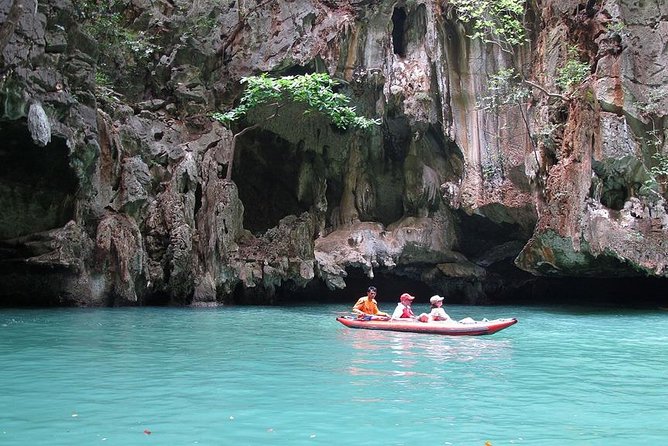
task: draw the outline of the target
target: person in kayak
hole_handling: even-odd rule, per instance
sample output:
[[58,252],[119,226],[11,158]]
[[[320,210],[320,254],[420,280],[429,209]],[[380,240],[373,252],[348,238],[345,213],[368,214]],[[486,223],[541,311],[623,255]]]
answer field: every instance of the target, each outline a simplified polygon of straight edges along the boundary
[[377,294],[377,290],[375,286],[370,286],[367,291],[367,295],[359,298],[353,308],[353,313],[357,314],[359,318],[380,318],[384,319],[389,318],[389,314],[386,313],[379,310],[375,297]]
[[431,310],[428,316],[429,321],[446,321],[451,319],[449,315],[446,313],[442,307],[444,298],[438,295],[435,295],[430,298]]
[[397,305],[391,317],[391,320],[411,320],[423,322],[428,322],[428,315],[424,313],[417,317],[413,312],[412,307],[412,302],[416,298],[408,293],[403,293],[400,297],[400,301]]

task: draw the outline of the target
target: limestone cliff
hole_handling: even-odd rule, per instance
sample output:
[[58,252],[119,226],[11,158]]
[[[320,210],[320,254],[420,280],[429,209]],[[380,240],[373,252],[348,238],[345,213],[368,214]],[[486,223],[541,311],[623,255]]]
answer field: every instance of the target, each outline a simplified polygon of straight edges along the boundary
[[[511,49],[472,37],[471,26],[447,0],[405,0],[175,1],[115,0],[110,2],[55,0],[5,0],[0,5],[0,134],[4,143],[0,152],[0,303],[52,305],[206,305],[279,302],[292,292],[343,289],[351,277],[398,276],[468,302],[496,301],[536,277],[667,277],[668,245],[666,115],[668,100],[664,50],[668,10],[663,1],[545,1],[530,3],[524,17],[529,42]],[[359,113],[382,120],[371,132],[338,131],[322,117],[292,106],[272,120],[261,109],[246,118],[258,127],[237,137],[233,161],[231,147],[235,134],[209,118],[212,112],[231,108],[241,92],[240,78],[262,72],[278,76],[323,71],[337,78]],[[480,105],[491,94],[494,75],[512,66],[531,86],[524,101],[493,109]],[[582,81],[567,90],[558,79],[572,60],[587,70]]]

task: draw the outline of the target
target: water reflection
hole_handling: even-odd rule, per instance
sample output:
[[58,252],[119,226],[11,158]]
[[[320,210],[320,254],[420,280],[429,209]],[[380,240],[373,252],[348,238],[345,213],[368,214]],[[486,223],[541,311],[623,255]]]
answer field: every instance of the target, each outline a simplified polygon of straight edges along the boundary
[[435,378],[447,372],[451,365],[484,361],[506,361],[511,359],[513,351],[512,341],[505,339],[495,339],[487,337],[459,337],[437,336],[407,333],[363,330],[348,330],[341,333],[341,340],[353,353],[346,368],[347,374],[357,377],[382,377],[398,382],[411,377],[420,377]]

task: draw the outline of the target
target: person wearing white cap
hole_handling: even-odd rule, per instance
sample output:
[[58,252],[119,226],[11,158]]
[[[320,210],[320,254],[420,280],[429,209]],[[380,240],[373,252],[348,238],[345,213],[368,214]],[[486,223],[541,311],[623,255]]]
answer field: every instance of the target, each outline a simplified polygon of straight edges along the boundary
[[431,310],[429,314],[429,321],[446,321],[451,319],[447,313],[446,313],[442,307],[444,297],[437,295],[435,295],[430,298]]

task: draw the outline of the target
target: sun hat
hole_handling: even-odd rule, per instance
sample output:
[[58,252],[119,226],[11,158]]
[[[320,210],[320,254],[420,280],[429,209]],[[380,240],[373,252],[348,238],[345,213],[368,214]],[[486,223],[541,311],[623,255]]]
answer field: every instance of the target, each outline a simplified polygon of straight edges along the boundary
[[400,299],[406,299],[413,300],[416,298],[408,293],[403,293],[400,297]]
[[432,304],[436,304],[436,303],[444,300],[444,297],[437,295],[435,295],[430,298],[430,303]]

